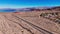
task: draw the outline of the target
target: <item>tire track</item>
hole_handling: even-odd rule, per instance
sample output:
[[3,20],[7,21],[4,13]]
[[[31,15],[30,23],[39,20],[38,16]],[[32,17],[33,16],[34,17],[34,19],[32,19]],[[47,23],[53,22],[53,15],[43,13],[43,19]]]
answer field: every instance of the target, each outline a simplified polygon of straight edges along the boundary
[[21,18],[17,16],[12,14],[13,16],[17,18],[17,20],[21,20],[25,22],[37,30],[43,33],[44,34],[48,33],[49,34],[53,34],[53,33],[46,30],[35,25]]
[[28,31],[32,34],[34,34],[32,31],[25,27],[24,27],[19,23],[15,21],[9,19],[4,15],[3,15],[6,19],[13,22],[14,23],[18,24],[20,26],[24,29]]

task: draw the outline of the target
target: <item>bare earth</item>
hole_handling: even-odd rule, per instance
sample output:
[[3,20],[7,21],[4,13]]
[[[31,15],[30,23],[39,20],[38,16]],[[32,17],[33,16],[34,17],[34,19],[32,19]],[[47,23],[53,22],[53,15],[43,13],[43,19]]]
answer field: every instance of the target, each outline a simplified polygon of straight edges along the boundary
[[60,12],[58,11],[48,11],[50,12],[46,11],[42,11],[40,12],[27,12],[13,13],[0,13],[0,34],[60,34],[60,24],[57,23],[48,19],[44,18],[40,16],[41,13],[45,13],[48,12],[46,13],[53,12]]

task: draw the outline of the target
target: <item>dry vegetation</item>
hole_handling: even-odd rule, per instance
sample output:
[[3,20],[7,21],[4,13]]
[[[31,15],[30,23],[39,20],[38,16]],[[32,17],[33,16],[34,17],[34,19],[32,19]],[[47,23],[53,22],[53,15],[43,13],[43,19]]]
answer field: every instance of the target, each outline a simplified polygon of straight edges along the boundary
[[60,25],[60,12],[53,12],[51,13],[43,13],[39,16],[45,17],[43,18],[46,18],[59,23]]

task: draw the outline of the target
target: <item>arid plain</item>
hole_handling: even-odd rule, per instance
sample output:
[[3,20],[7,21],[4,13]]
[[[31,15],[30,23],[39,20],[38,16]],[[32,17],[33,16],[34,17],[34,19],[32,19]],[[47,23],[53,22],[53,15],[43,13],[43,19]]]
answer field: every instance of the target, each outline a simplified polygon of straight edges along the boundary
[[[32,11],[32,12],[19,12],[19,13],[13,13],[13,12],[10,12],[10,13],[9,12],[5,12],[5,13],[0,13],[0,34],[60,34],[60,24],[59,24],[60,22],[58,21],[57,22],[55,21],[56,19],[53,19],[53,18],[52,19],[50,18],[51,17],[51,15],[48,15],[47,18],[46,15],[43,16],[43,15],[41,15],[42,13],[53,13],[54,14],[54,13],[60,13],[60,11]],[[60,15],[58,15],[57,17],[60,17]],[[45,16],[45,17],[44,16]],[[50,17],[49,16],[50,16]],[[55,17],[55,16],[54,16]]]

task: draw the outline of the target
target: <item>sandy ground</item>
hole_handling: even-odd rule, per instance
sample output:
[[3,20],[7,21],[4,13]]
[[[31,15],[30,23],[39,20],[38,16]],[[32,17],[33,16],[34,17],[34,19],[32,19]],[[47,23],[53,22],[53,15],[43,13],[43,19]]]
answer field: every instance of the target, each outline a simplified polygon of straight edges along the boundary
[[40,12],[27,12],[13,13],[0,13],[0,34],[60,34],[60,27],[59,29],[60,25],[59,27],[60,24],[54,22],[48,19],[41,17],[40,14],[43,13],[48,12],[46,13],[53,12],[60,12],[58,11],[48,11],[50,12],[46,11],[44,12],[42,11]]

